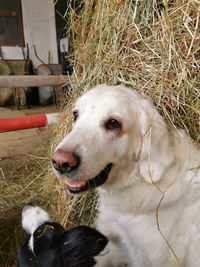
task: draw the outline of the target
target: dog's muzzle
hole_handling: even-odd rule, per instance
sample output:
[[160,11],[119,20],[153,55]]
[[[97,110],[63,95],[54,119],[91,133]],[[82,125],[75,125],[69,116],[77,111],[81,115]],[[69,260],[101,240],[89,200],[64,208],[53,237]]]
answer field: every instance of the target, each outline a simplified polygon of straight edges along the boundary
[[87,180],[83,179],[76,179],[77,174],[79,170],[79,168],[81,164],[81,160],[79,156],[73,152],[67,151],[61,149],[57,149],[54,153],[52,157],[52,166],[55,170],[57,175],[65,179],[65,181],[68,191],[73,194],[77,194],[86,191],[90,189],[93,189],[105,183],[108,178],[110,172],[112,168],[112,163],[107,164],[94,178],[88,179]]
[[69,179],[67,178],[65,182],[67,187],[68,191],[73,194],[77,194],[88,190],[91,189],[93,189],[105,183],[108,178],[108,177],[113,165],[112,163],[109,163],[98,175],[91,179],[87,180],[83,180]]

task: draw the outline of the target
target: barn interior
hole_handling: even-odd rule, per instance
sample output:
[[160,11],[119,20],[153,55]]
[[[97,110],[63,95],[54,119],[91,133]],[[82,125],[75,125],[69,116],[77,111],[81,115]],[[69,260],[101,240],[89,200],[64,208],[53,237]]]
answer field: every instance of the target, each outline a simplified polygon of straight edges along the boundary
[[[200,49],[199,45],[200,31],[199,21],[200,15],[199,2],[194,0],[158,1],[151,0],[147,1],[119,0],[107,1],[103,0],[41,0],[0,0],[0,128],[2,119],[28,117],[34,115],[59,113],[59,118],[56,124],[40,127],[10,131],[0,131],[0,266],[8,267],[16,266],[16,255],[24,233],[21,228],[21,212],[24,205],[31,202],[46,208],[54,219],[61,223],[66,227],[80,224],[93,225],[98,197],[95,192],[87,193],[80,198],[67,196],[61,181],[55,179],[50,166],[50,156],[56,144],[71,129],[71,106],[77,97],[94,85],[103,83],[114,84],[124,84],[136,90],[146,97],[153,100],[156,107],[168,123],[169,128],[184,128],[190,135],[196,144],[200,145]],[[4,28],[9,26],[9,31]]]

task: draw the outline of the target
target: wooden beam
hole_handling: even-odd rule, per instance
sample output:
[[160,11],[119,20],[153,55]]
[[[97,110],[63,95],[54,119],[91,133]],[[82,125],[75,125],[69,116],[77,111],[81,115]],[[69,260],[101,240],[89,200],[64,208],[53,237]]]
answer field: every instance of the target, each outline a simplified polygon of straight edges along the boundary
[[56,86],[60,85],[61,86],[68,83],[68,76],[64,75],[51,75],[47,76],[37,75],[18,75],[14,76],[0,76],[0,91],[2,87],[3,88],[23,87],[29,87],[48,86]]

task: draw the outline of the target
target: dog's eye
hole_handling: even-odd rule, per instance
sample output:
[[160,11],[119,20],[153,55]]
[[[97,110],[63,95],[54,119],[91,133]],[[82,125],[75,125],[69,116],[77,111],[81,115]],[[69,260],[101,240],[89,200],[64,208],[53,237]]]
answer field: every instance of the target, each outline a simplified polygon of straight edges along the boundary
[[110,119],[106,121],[105,126],[106,129],[109,130],[113,130],[118,129],[118,130],[122,129],[122,125],[121,122],[113,118],[110,118]]
[[74,110],[73,113],[73,121],[75,122],[77,120],[78,116],[79,115],[78,110]]

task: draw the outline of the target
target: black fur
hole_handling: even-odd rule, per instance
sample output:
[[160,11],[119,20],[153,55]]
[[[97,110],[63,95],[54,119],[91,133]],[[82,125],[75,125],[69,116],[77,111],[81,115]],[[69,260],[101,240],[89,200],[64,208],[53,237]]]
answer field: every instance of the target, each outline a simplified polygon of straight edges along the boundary
[[104,248],[108,242],[107,238],[97,231],[89,227],[83,226],[78,226],[66,231],[60,224],[53,222],[46,222],[41,225],[37,228],[33,234],[33,240],[34,254],[29,247],[30,234],[20,249],[18,257],[18,267],[86,267],[91,267],[95,265],[95,261],[94,256],[98,255]]

